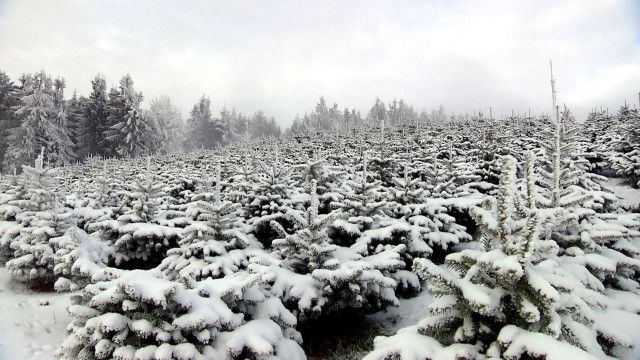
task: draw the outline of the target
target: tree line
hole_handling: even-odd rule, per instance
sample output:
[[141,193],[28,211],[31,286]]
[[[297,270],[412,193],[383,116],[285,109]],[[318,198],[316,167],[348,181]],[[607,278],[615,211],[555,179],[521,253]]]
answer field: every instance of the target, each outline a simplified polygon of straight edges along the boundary
[[0,172],[20,171],[22,165],[31,163],[41,151],[45,153],[45,161],[53,167],[81,161],[93,156],[110,157],[133,157],[152,154],[185,151],[203,148],[209,149],[248,139],[280,136],[281,130],[274,118],[266,115],[261,111],[249,116],[224,107],[218,116],[213,116],[211,99],[204,95],[195,103],[185,122],[180,111],[166,95],[150,100],[147,108],[142,108],[143,94],[134,87],[134,81],[130,75],[123,76],[117,85],[109,88],[103,75],[97,75],[91,82],[91,90],[88,96],[78,95],[75,91],[70,99],[65,99],[66,82],[63,77],[53,78],[44,71],[22,75],[15,84],[6,73],[0,71]]

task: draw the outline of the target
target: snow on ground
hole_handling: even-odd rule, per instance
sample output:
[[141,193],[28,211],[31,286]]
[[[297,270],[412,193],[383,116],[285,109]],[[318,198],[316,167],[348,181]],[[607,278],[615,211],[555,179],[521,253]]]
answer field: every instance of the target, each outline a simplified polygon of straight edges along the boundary
[[425,289],[415,297],[407,299],[401,299],[398,307],[391,307],[386,310],[367,316],[369,319],[377,323],[383,330],[389,334],[393,334],[402,328],[416,324],[426,316],[427,312],[427,306],[432,302],[432,298]]
[[631,187],[624,183],[624,179],[620,178],[608,178],[606,182],[605,181],[605,186],[616,194],[620,199],[620,203],[623,207],[627,208],[632,207],[636,207],[640,205],[640,189],[635,189]]
[[65,337],[65,329],[71,319],[65,308],[70,304],[70,294],[48,293],[34,292],[10,281],[8,271],[0,266],[0,360],[30,360],[42,360],[55,359],[54,352]]

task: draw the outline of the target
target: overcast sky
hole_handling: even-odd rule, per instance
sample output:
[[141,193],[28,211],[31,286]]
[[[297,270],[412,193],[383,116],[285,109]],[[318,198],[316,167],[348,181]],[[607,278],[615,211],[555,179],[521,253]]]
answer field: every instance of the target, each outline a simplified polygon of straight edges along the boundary
[[13,77],[42,69],[55,76],[66,77],[69,96],[74,88],[83,95],[89,92],[91,79],[100,72],[114,85],[123,74],[130,73],[147,100],[166,93],[186,113],[202,94],[211,96],[215,112],[225,104],[247,114],[262,109],[286,126],[297,115],[311,109],[321,95],[341,106],[349,105],[366,112],[378,95],[385,101],[400,97],[420,109],[444,105],[447,111],[466,112],[493,107],[495,114],[517,111],[550,111],[549,58],[553,59],[560,100],[581,116],[595,106],[616,107],[626,99],[637,105],[640,88],[640,0],[451,1],[355,1],[116,1],[0,0],[0,68]]

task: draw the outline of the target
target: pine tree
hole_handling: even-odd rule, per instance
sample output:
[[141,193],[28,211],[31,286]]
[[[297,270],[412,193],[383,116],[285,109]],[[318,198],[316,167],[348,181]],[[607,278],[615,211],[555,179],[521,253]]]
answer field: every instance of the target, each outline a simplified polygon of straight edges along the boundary
[[103,156],[108,157],[116,157],[117,155],[116,149],[117,143],[109,139],[114,133],[113,126],[120,124],[123,120],[125,115],[124,110],[125,107],[123,98],[120,91],[116,87],[112,87],[109,91],[108,98],[105,108],[107,115],[104,128],[101,133],[101,142],[99,145]]
[[133,81],[129,75],[126,75],[121,79],[119,92],[117,100],[109,109],[109,122],[113,124],[107,132],[107,139],[112,146],[116,155],[123,157],[127,156],[136,157],[148,154],[149,150],[145,141],[149,130],[147,122],[141,111],[140,106],[142,99],[142,93],[136,93],[133,85]]
[[293,328],[296,323],[295,316],[285,309],[279,300],[269,296],[257,286],[258,277],[240,273],[228,278],[204,281],[197,289],[189,289],[178,283],[163,279],[154,273],[137,270],[129,272],[118,278],[87,286],[75,300],[76,304],[69,309],[74,319],[69,328],[69,334],[56,353],[63,359],[100,359],[169,358],[189,360],[204,359],[241,359],[248,358],[263,360],[285,357],[292,360],[303,360],[305,356],[299,345],[300,335]]
[[287,260],[287,267],[298,273],[309,273],[323,265],[326,260],[328,260],[336,249],[335,245],[331,244],[327,233],[328,225],[339,217],[341,213],[335,212],[325,215],[318,215],[320,204],[319,197],[317,193],[317,183],[312,179],[307,211],[301,212],[291,209],[288,210],[285,215],[294,225],[297,230],[294,234],[289,235],[283,227],[277,221],[272,221],[271,224],[283,238],[274,240],[271,246]]
[[60,236],[49,239],[53,249],[56,249],[53,257],[54,273],[58,278],[54,285],[55,291],[75,291],[85,287],[88,284],[107,279],[110,275],[106,270],[108,264],[113,257],[113,249],[101,240],[92,236],[75,226],[71,226]]
[[49,145],[47,152],[49,155],[50,164],[57,166],[68,164],[75,160],[76,156],[73,150],[73,143],[69,135],[70,133],[67,124],[67,108],[64,97],[65,80],[61,78],[54,81],[53,95],[54,117],[52,123],[53,126],[48,135],[48,141]]
[[56,128],[54,121],[56,115],[52,93],[52,81],[43,71],[33,75],[25,75],[20,95],[20,104],[16,107],[15,115],[19,122],[19,126],[9,130],[6,138],[8,146],[4,161],[6,167],[11,167],[18,170],[21,165],[29,163],[43,149],[49,148],[50,142],[50,132]]
[[149,144],[154,151],[162,153],[177,152],[182,149],[185,134],[183,121],[180,112],[172,103],[168,97],[163,96],[151,101],[147,117],[149,118],[150,126],[153,130],[149,132],[149,139],[144,142]]
[[[95,155],[109,155],[106,147],[107,143],[105,136],[107,130],[109,129],[107,101],[107,86],[104,77],[97,75],[92,82],[92,90],[85,108],[85,114],[86,122],[79,129],[79,153],[84,157]],[[110,96],[110,100],[113,100]]]
[[192,150],[203,148],[212,148],[210,137],[210,133],[212,117],[211,108],[211,100],[207,97],[203,95],[191,110],[190,115],[187,121],[187,136],[185,140],[185,148]]
[[139,268],[147,268],[158,265],[164,257],[168,249],[174,247],[180,235],[180,229],[173,226],[159,225],[159,208],[160,196],[163,191],[163,185],[157,182],[152,170],[151,158],[147,158],[147,172],[138,178],[134,178],[130,185],[130,191],[128,195],[131,199],[131,203],[123,207],[121,214],[115,213],[116,219],[107,218],[90,224],[87,227],[90,232],[94,232],[113,246],[116,265],[122,264]]
[[343,245],[347,244],[351,245],[362,232],[371,229],[376,228],[384,214],[385,208],[387,205],[380,190],[381,184],[381,180],[371,180],[368,170],[368,160],[365,152],[363,153],[362,160],[362,169],[359,175],[354,174],[353,178],[346,181],[344,186],[341,190],[341,199],[333,203],[333,207],[341,210],[345,213],[346,221],[339,221],[332,224],[331,237],[338,243]]
[[331,203],[339,198],[339,185],[341,182],[343,171],[337,166],[329,166],[327,158],[316,152],[315,156],[310,158],[304,163],[295,166],[294,179],[300,184],[304,184],[312,181],[316,182],[317,190],[321,203],[321,213],[328,213],[331,209]]
[[257,184],[251,201],[245,211],[245,215],[249,217],[249,224],[252,228],[251,232],[254,234],[259,241],[268,246],[277,234],[272,228],[271,222],[275,220],[286,228],[289,227],[288,221],[284,215],[287,210],[287,206],[291,196],[290,186],[292,182],[291,175],[291,168],[281,163],[278,157],[278,151],[276,147],[274,158],[270,164],[264,163],[260,163],[260,173],[256,176]]
[[68,135],[73,145],[72,149],[76,156],[76,160],[83,160],[87,154],[83,144],[83,135],[85,128],[88,124],[85,114],[88,106],[88,99],[82,96],[78,96],[75,90],[72,97],[67,103],[67,123]]
[[[561,355],[548,346],[541,350],[533,343],[525,342],[523,348],[513,349],[508,347],[516,341],[515,337],[539,332],[549,342],[565,341],[577,348],[567,350],[577,354],[591,354],[599,358],[607,356],[608,345],[598,342],[602,337],[614,342],[622,340],[594,324],[598,321],[594,312],[606,307],[606,298],[601,292],[604,286],[594,287],[594,279],[583,270],[570,272],[562,268],[562,260],[556,257],[557,249],[554,244],[539,238],[542,218],[536,206],[532,166],[528,166],[526,195],[521,195],[516,186],[516,164],[514,158],[506,157],[503,164],[497,198],[489,198],[482,208],[472,208],[472,214],[480,226],[485,251],[469,249],[447,256],[444,267],[439,267],[427,260],[419,259],[414,262],[414,270],[425,280],[430,292],[437,299],[428,306],[429,315],[415,327],[408,328],[383,342],[365,359],[380,359],[403,352],[395,343],[410,334],[421,334],[429,337],[421,344],[412,345],[413,351],[420,351],[426,356],[443,351],[443,346],[433,339],[448,345],[458,343],[469,345],[449,347],[461,358],[479,358],[482,353],[499,359],[516,350],[522,356],[534,356]],[[524,207],[519,206],[518,202],[526,203]]]
[[[272,221],[272,227],[277,230],[279,237],[273,241],[272,247],[276,251],[270,256],[256,256],[250,260],[249,270],[262,274],[263,279],[270,284],[270,291],[284,301],[285,305],[300,312],[299,318],[311,318],[342,311],[346,309],[362,312],[374,312],[398,301],[394,292],[397,283],[391,275],[404,265],[398,254],[403,251],[403,247],[389,249],[373,256],[362,256],[352,249],[333,245],[328,234],[329,224],[340,217],[340,213],[335,211],[325,215],[319,215],[320,203],[316,190],[316,183],[312,179],[309,194],[300,200],[304,207],[299,210],[290,208],[285,215],[294,228],[289,232],[278,222]],[[279,259],[273,259],[276,254]]]
[[[14,113],[13,108],[18,105],[18,87],[14,84],[6,73],[0,71],[0,136],[2,136],[5,140],[9,134],[10,130],[18,126]],[[9,144],[5,141],[0,141],[0,173],[9,172],[10,166],[6,166],[4,163],[5,155]]]
[[241,160],[236,163],[231,175],[229,178],[229,186],[225,198],[235,203],[241,204],[244,218],[251,217],[247,214],[244,214],[245,211],[250,211],[249,203],[253,200],[252,198],[256,184],[255,178],[257,170],[252,160],[248,150],[243,150],[244,154]]
[[593,178],[586,170],[585,159],[576,154],[576,138],[578,129],[569,111],[564,110],[559,121],[553,123],[553,129],[548,130],[547,141],[542,144],[546,154],[541,159],[540,175],[537,181],[540,187],[537,203],[540,208],[557,210],[553,213],[556,221],[544,231],[552,231],[551,235],[563,249],[581,243],[580,224],[585,220],[594,219],[596,212],[607,211],[614,207],[616,198],[600,186],[598,178]]
[[637,109],[625,109],[619,115],[621,123],[620,128],[624,131],[624,135],[625,142],[629,144],[629,146],[616,163],[617,173],[627,178],[629,184],[636,188],[640,188],[640,111]]
[[179,247],[169,250],[166,257],[159,267],[169,279],[182,281],[187,284],[192,284],[205,278],[218,278],[234,273],[247,266],[249,254],[244,251],[253,242],[240,231],[240,204],[222,199],[222,188],[220,174],[218,169],[214,188],[211,187],[211,182],[205,172],[199,180],[197,190],[186,207],[186,214],[192,221],[184,230],[182,237],[179,241]]
[[48,180],[50,173],[45,167],[42,152],[37,159],[33,168],[25,166],[24,171],[28,187],[26,192],[19,204],[23,207],[28,203],[33,204],[29,207],[37,211],[24,214],[24,218],[20,219],[24,225],[20,231],[20,235],[10,243],[10,247],[13,251],[12,259],[7,262],[6,266],[15,280],[35,284],[45,284],[52,283],[55,278],[54,269],[54,254],[56,250],[49,239],[62,235],[71,224],[68,213],[56,200],[56,196],[50,188]]

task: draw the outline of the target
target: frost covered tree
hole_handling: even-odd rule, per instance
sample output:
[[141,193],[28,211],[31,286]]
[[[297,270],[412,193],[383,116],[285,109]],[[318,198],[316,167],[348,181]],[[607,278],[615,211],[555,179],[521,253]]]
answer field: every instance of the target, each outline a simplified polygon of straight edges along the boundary
[[[381,243],[387,243],[391,240],[397,244],[402,243],[406,245],[407,249],[406,260],[408,269],[414,257],[430,257],[435,250],[446,254],[451,246],[471,239],[464,226],[457,224],[455,218],[448,214],[448,207],[433,201],[427,196],[428,192],[423,186],[420,175],[420,170],[409,171],[408,165],[404,165],[404,176],[400,178],[394,178],[395,187],[387,189],[390,193],[386,213],[395,220],[386,220],[381,223],[387,226],[387,240]],[[370,248],[376,248],[384,237],[381,231],[372,231],[366,234],[358,241]]]
[[42,153],[37,159],[33,168],[24,166],[24,175],[28,184],[24,195],[16,204],[24,208],[28,208],[34,211],[18,215],[18,221],[23,224],[19,234],[9,245],[13,253],[6,265],[13,279],[38,285],[52,283],[55,278],[54,269],[54,258],[55,248],[50,239],[62,235],[72,223],[67,210],[61,207],[48,181],[50,174],[45,167]]
[[269,117],[260,110],[251,115],[249,122],[249,126],[251,138],[255,139],[268,138],[278,138],[281,134],[281,130],[273,117]]
[[69,135],[67,107],[64,97],[65,81],[61,77],[53,81],[53,105],[54,117],[52,121],[53,126],[48,136],[49,144],[47,150],[50,165],[59,166],[75,161],[76,155],[73,150],[74,145]]
[[452,139],[446,139],[438,144],[430,155],[427,167],[425,170],[426,186],[430,197],[443,198],[448,198],[465,196],[470,193],[469,184],[478,180],[480,177],[475,174],[472,167],[459,152],[459,150],[454,148]]
[[211,100],[203,95],[193,107],[187,120],[187,136],[185,140],[185,147],[189,149],[212,148],[209,137],[212,118],[211,105]]
[[88,105],[88,99],[82,96],[78,96],[77,92],[74,91],[72,98],[67,101],[67,127],[69,139],[73,145],[72,149],[76,156],[76,160],[82,160],[86,155],[83,151],[82,137],[87,121],[85,116],[85,112]]
[[386,106],[380,98],[376,98],[375,103],[369,111],[366,119],[370,122],[379,123],[387,119],[387,111]]
[[61,236],[52,238],[51,237],[50,242],[55,251],[53,259],[54,273],[58,278],[54,285],[55,291],[75,291],[80,289],[88,284],[107,279],[109,275],[105,270],[110,261],[113,257],[113,249],[108,244],[97,238],[89,235],[85,232],[72,224]]
[[21,216],[27,218],[34,212],[43,211],[49,209],[55,200],[54,194],[51,190],[51,173],[50,169],[44,167],[44,158],[42,149],[41,153],[35,161],[34,167],[23,166],[23,174],[19,177],[14,175],[12,183],[13,187],[5,204],[0,207],[0,214],[4,219],[22,221]]
[[105,135],[109,127],[108,118],[109,114],[107,106],[107,87],[106,82],[103,76],[97,75],[91,82],[92,89],[85,108],[85,115],[86,121],[83,126],[79,129],[79,153],[85,157],[92,155],[109,155],[104,151],[107,144]]
[[76,304],[68,308],[74,319],[69,328],[69,334],[56,353],[63,359],[186,359],[249,359],[264,360],[276,358],[299,360],[306,358],[299,345],[300,335],[293,329],[297,320],[277,299],[267,296],[257,285],[257,277],[238,274],[229,278],[205,281],[196,289],[188,289],[179,283],[166,280],[150,271],[130,271],[115,279],[88,285],[76,299]]
[[636,188],[640,188],[640,111],[637,109],[626,109],[626,111],[622,111],[618,118],[621,118],[621,123],[620,127],[624,132],[625,141],[629,146],[622,150],[626,152],[624,152],[616,162],[617,173],[627,178],[629,183]]
[[115,104],[109,110],[109,122],[113,125],[106,131],[108,143],[112,144],[115,154],[122,157],[127,156],[136,157],[148,154],[149,150],[148,145],[145,141],[149,130],[147,119],[143,116],[140,106],[142,99],[142,94],[135,91],[132,78],[128,75],[125,75],[120,82],[118,97]]
[[540,177],[539,181],[541,186],[540,197],[538,201],[541,206],[547,208],[566,207],[580,204],[589,198],[589,194],[585,194],[578,185],[579,177],[583,175],[585,170],[576,160],[574,156],[575,144],[578,128],[571,118],[569,113],[565,110],[559,121],[552,122],[547,141],[542,144],[546,154],[542,159],[542,165],[540,169]]
[[19,237],[10,245],[13,251],[13,258],[7,262],[6,266],[14,280],[31,283],[36,285],[52,283],[56,277],[54,270],[54,261],[55,245],[50,240],[55,237],[60,236],[71,226],[68,213],[61,208],[53,208],[50,210],[40,212],[36,214],[29,220],[29,224],[21,229]]
[[222,199],[222,187],[219,169],[213,188],[211,182],[205,172],[198,182],[198,186],[190,201],[186,206],[186,215],[191,219],[191,223],[185,228],[177,247],[168,251],[167,256],[162,262],[159,267],[169,279],[180,280],[188,285],[206,278],[218,278],[234,273],[247,266],[249,253],[243,250],[256,241],[251,240],[241,231],[240,214],[240,204]]
[[[6,139],[11,129],[17,126],[13,108],[18,105],[18,88],[6,73],[0,71],[0,135],[5,139]],[[5,154],[8,149],[8,143],[5,141],[0,141],[0,173],[8,172],[9,166],[4,165]]]
[[[428,315],[417,326],[404,329],[393,337],[377,340],[376,348],[366,359],[385,359],[392,355],[413,354],[409,359],[432,356],[439,353],[448,353],[451,358],[479,358],[485,354],[490,357],[508,358],[558,356],[562,354],[600,358],[613,355],[609,352],[611,343],[624,346],[629,344],[600,323],[596,312],[607,307],[607,299],[603,293],[604,288],[586,269],[567,271],[562,266],[562,260],[556,256],[557,248],[554,243],[539,239],[542,219],[535,203],[534,180],[527,181],[527,195],[519,194],[516,185],[516,166],[514,158],[506,157],[503,164],[497,198],[489,198],[483,208],[473,208],[472,214],[480,226],[484,250],[467,250],[447,256],[444,267],[439,267],[427,260],[419,259],[414,262],[414,269],[425,281],[430,292],[437,299],[428,306]],[[409,336],[416,342],[409,348],[400,348],[398,342],[410,346],[402,339]],[[542,339],[544,346],[534,341],[526,341],[535,335]],[[423,343],[418,342],[418,334],[424,336]],[[517,206],[518,201],[526,203],[524,207]]]
[[589,161],[590,165],[589,171],[601,175],[611,175],[614,171],[615,154],[619,153],[625,146],[620,130],[620,124],[617,117],[609,115],[608,111],[602,109],[598,110],[594,110],[588,115],[587,119],[583,125],[581,133],[582,141],[581,145],[585,154],[585,158]]
[[327,232],[329,224],[341,215],[336,211],[325,215],[319,215],[320,203],[314,180],[308,195],[302,202],[304,205],[302,210],[289,209],[285,215],[293,225],[293,229],[290,233],[279,223],[273,221],[272,225],[281,236],[271,243],[277,257],[270,256],[257,256],[251,259],[249,267],[251,271],[262,275],[263,281],[267,282],[272,293],[282,299],[286,306],[297,311],[300,318],[307,319],[350,309],[354,311],[365,312],[377,311],[389,305],[398,303],[395,293],[396,280],[391,276],[396,270],[404,266],[399,254],[404,250],[402,246],[386,250],[373,256],[364,256],[352,249],[332,244]]
[[345,220],[332,224],[331,237],[340,244],[352,244],[355,240],[363,231],[374,228],[383,217],[386,204],[381,188],[381,180],[371,180],[368,168],[368,160],[365,152],[363,153],[362,160],[361,169],[360,173],[352,174],[352,178],[347,180],[341,189],[341,198],[333,203],[333,207],[342,210],[345,214]]
[[568,111],[563,111],[559,122],[552,122],[543,142],[545,153],[536,183],[539,187],[536,203],[540,207],[545,221],[541,231],[544,237],[554,240],[557,244],[565,262],[583,265],[606,286],[627,291],[638,292],[640,288],[636,279],[640,264],[636,259],[638,252],[638,241],[637,226],[628,214],[616,214],[617,201],[615,196],[609,192],[601,184],[603,177],[585,171],[589,166],[582,157],[576,142],[578,131],[572,117]]
[[27,75],[22,78],[23,82],[19,96],[21,101],[15,109],[15,115],[19,124],[7,132],[6,140],[8,147],[4,160],[5,166],[19,170],[21,165],[27,164],[34,159],[43,148],[48,149],[52,144],[52,134],[57,128],[55,121],[56,113],[54,103],[52,82],[49,76],[42,71],[33,75]]
[[318,195],[320,196],[321,206],[321,212],[325,213],[331,211],[331,203],[340,198],[339,189],[339,185],[342,179],[344,172],[339,166],[332,166],[328,165],[328,159],[324,156],[316,152],[315,156],[310,157],[303,163],[295,166],[294,178],[298,184],[304,184],[315,180]]
[[253,199],[252,198],[256,184],[255,177],[258,169],[254,166],[255,162],[251,158],[249,151],[245,149],[241,158],[235,165],[229,177],[228,185],[228,189],[226,193],[226,199],[242,205],[243,211],[250,211],[249,204]]
[[250,219],[249,223],[252,227],[252,232],[258,240],[268,246],[276,235],[271,225],[271,221],[276,221],[285,227],[289,227],[288,221],[284,215],[287,209],[291,194],[290,186],[292,182],[291,175],[291,167],[281,163],[278,154],[277,147],[274,152],[274,157],[270,163],[260,162],[260,171],[256,176],[256,184],[255,191],[245,213]]
[[277,222],[273,220],[271,224],[283,238],[274,240],[272,246],[286,261],[288,267],[299,273],[309,273],[323,265],[331,256],[336,249],[335,245],[331,244],[327,232],[328,226],[342,214],[335,211],[326,215],[319,215],[320,201],[317,192],[317,185],[316,180],[311,181],[309,200],[306,205],[308,210],[301,212],[290,208],[285,215],[294,225],[297,230],[292,234],[287,234],[286,230]]
[[107,218],[91,223],[87,227],[90,232],[94,232],[113,246],[116,264],[126,263],[136,267],[147,267],[157,265],[164,256],[167,250],[175,245],[182,229],[172,226],[159,224],[159,206],[160,196],[163,192],[163,185],[157,181],[153,173],[151,158],[147,158],[147,168],[146,173],[139,177],[134,179],[130,186],[130,196],[132,201],[130,205],[125,207],[122,214],[117,215],[116,219]]
[[184,141],[184,124],[179,110],[172,103],[169,97],[162,96],[151,101],[146,116],[149,120],[151,131],[148,131],[148,139],[145,141],[154,152],[166,153],[171,152],[177,152],[182,149]]

